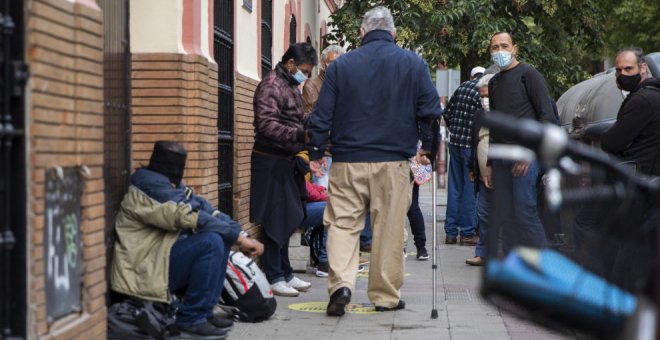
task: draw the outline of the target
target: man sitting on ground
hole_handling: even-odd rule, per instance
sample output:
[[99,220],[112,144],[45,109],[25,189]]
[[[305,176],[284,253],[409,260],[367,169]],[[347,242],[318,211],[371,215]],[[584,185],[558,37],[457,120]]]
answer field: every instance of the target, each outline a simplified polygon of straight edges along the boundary
[[115,227],[117,236],[111,275],[111,288],[116,292],[147,300],[170,303],[174,294],[181,298],[177,303],[176,322],[183,336],[208,339],[224,339],[233,325],[231,321],[214,317],[213,308],[219,300],[224,282],[229,250],[232,245],[237,245],[242,252],[249,256],[259,256],[263,251],[263,246],[259,241],[249,238],[238,223],[216,209],[205,199],[195,195],[182,181],[187,153],[181,145],[175,142],[159,141],[155,145],[148,167],[139,169],[130,178],[131,184],[117,214]]

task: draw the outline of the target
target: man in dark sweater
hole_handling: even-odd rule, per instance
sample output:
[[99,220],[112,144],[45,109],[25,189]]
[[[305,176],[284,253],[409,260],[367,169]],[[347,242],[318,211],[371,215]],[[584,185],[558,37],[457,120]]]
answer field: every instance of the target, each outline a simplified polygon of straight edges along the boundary
[[623,102],[618,112],[615,124],[602,135],[601,142],[602,149],[615,155],[626,161],[636,162],[641,173],[656,176],[660,175],[660,121],[660,79],[648,77],[648,69],[642,50],[637,48],[627,48],[619,51],[616,56],[616,81],[619,88],[630,93]]
[[[543,226],[538,216],[537,205],[536,182],[540,170],[537,162],[501,160],[489,160],[492,166],[493,187],[497,194],[493,211],[497,211],[499,217],[494,220],[494,228],[502,232],[503,249],[507,253],[512,247],[520,245],[536,247],[545,247],[547,242]],[[518,118],[527,118],[545,122],[556,122],[544,78],[534,67],[518,62],[516,58],[518,47],[509,33],[499,32],[491,36],[490,49],[493,62],[500,68],[500,72],[492,78],[489,84],[490,109]],[[490,144],[515,144],[514,140],[493,131],[490,136]]]
[[[361,47],[344,55],[329,66],[319,98],[310,119],[309,131],[310,168],[319,174],[327,163],[323,157],[328,141],[332,141],[333,164],[330,172],[329,199],[323,221],[328,228],[327,248],[330,270],[328,279],[330,298],[326,314],[341,317],[355,287],[359,255],[359,236],[368,210],[371,214],[373,239],[367,295],[378,311],[401,309],[406,306],[400,295],[404,271],[404,221],[411,202],[412,184],[408,158],[416,156],[418,140],[422,139],[422,150],[430,150],[433,138],[430,125],[442,113],[437,92],[432,82],[427,64],[415,53],[402,49],[394,42],[396,31],[390,11],[383,7],[377,7],[365,13],[360,30],[362,41]],[[428,163],[427,152],[417,152],[418,160]]]

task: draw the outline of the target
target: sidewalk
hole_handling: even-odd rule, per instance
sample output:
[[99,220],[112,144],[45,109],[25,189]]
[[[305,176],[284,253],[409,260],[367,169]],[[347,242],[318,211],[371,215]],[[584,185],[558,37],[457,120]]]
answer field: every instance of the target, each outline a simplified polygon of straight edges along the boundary
[[[431,261],[416,261],[411,232],[407,249],[409,253],[406,262],[406,275],[401,298],[406,301],[406,309],[401,311],[378,313],[373,311],[366,294],[367,276],[359,276],[352,300],[356,310],[339,318],[326,316],[325,309],[328,299],[326,278],[316,278],[313,274],[296,274],[313,283],[312,289],[296,298],[277,297],[278,307],[275,315],[268,321],[255,324],[237,322],[228,339],[284,339],[288,340],[299,339],[358,339],[363,340],[412,339],[416,340],[431,339],[482,339],[495,340],[504,339],[525,340],[529,339],[538,340],[562,339],[565,338],[501,312],[484,301],[479,294],[481,271],[479,267],[471,267],[464,264],[465,260],[473,255],[474,247],[444,245],[444,213],[446,202],[446,190],[438,190],[438,244],[437,305],[439,316],[436,320],[430,318],[432,307],[432,275]],[[420,205],[425,218],[427,230],[427,248],[431,255],[432,241],[432,199],[431,184],[420,187]]]

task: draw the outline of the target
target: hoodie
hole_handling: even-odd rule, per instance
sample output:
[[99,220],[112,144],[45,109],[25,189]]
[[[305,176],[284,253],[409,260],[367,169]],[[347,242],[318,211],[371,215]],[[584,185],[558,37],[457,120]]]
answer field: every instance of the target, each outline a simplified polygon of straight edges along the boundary
[[636,87],[623,102],[617,114],[617,119],[613,126],[604,133],[601,140],[602,149],[619,157],[625,161],[630,161],[638,163],[638,169],[641,173],[656,176],[660,175],[660,79],[648,78]]

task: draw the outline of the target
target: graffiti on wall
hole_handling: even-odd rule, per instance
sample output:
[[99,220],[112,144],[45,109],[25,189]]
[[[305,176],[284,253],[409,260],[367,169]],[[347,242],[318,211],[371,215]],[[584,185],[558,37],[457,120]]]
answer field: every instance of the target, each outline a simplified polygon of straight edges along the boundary
[[80,228],[82,184],[80,172],[77,168],[47,170],[45,189],[45,225],[44,229],[45,277],[45,286],[48,322],[54,321],[58,318],[81,310],[81,233]]

